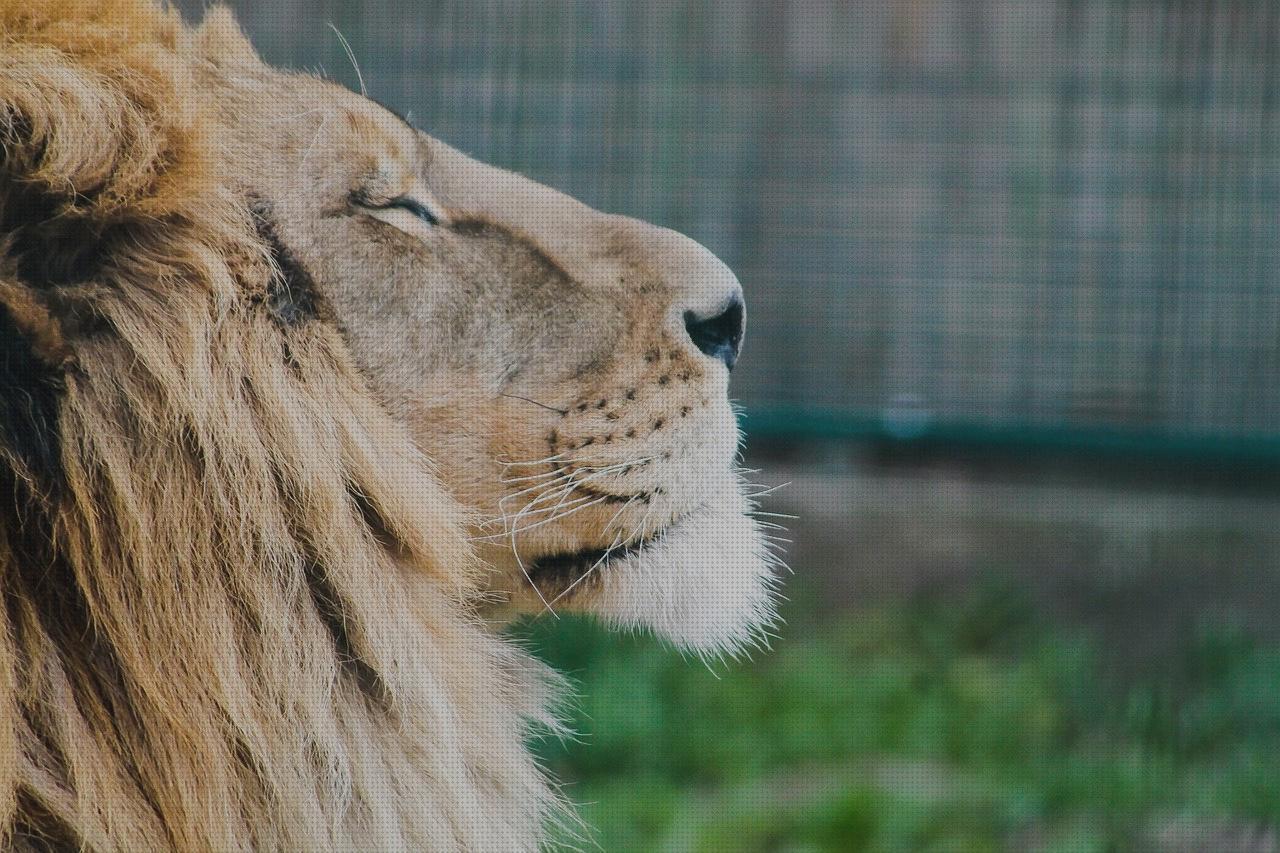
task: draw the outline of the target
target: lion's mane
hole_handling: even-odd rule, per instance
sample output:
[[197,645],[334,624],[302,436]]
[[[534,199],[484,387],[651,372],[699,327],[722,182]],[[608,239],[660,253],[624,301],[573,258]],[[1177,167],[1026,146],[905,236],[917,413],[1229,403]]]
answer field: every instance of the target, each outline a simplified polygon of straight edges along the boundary
[[556,800],[523,746],[529,724],[544,719],[549,683],[543,670],[478,624],[468,608],[476,580],[461,517],[402,427],[372,399],[335,330],[274,252],[268,211],[223,179],[218,143],[219,105],[198,84],[200,70],[216,66],[218,29],[233,26],[224,14],[194,32],[173,12],[132,0],[0,0],[0,592],[0,842],[9,847],[119,849],[531,849]]

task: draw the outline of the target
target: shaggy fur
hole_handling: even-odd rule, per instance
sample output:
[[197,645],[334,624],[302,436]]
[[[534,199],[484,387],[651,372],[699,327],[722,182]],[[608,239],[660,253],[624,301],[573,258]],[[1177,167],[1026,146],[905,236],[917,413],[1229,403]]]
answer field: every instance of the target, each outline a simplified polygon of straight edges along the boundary
[[413,442],[370,396],[331,326],[273,311],[282,274],[246,200],[232,196],[221,178],[213,109],[192,83],[190,35],[175,14],[138,2],[6,0],[0,7],[0,566],[0,721],[0,834],[6,848],[177,849],[531,849],[555,799],[521,743],[530,721],[545,720],[546,678],[537,666],[479,626],[467,604],[477,578],[455,505],[439,488]]

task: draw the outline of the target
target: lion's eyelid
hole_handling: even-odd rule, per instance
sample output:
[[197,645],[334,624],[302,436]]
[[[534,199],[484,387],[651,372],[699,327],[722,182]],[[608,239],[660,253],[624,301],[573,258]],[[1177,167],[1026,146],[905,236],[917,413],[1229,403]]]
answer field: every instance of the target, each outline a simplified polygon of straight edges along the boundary
[[388,203],[385,207],[394,207],[406,210],[420,219],[433,225],[439,225],[440,219],[430,207],[417,199],[410,196],[400,196]]
[[364,189],[353,191],[349,198],[352,205],[370,211],[404,210],[419,220],[433,226],[449,224],[449,219],[434,200],[426,200],[430,197],[416,188],[394,195],[386,196]]

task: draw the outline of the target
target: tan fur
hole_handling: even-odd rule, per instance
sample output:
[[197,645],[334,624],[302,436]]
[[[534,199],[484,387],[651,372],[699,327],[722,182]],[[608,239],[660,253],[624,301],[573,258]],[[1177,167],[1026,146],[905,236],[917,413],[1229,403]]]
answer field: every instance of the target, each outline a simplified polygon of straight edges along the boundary
[[[564,603],[626,625],[651,625],[708,654],[736,648],[770,620],[767,562],[731,465],[735,439],[723,365],[706,362],[681,335],[681,308],[714,303],[735,281],[699,247],[660,229],[600,214],[417,134],[371,103],[321,81],[266,69],[222,9],[196,30],[144,0],[0,0],[0,309],[35,360],[37,377],[0,406],[0,721],[0,838],[7,847],[77,846],[95,850],[376,849],[535,850],[563,807],[524,746],[531,726],[549,726],[555,677],[485,623],[503,609],[537,608],[544,597],[522,563],[557,549],[608,546],[619,523],[632,542],[670,531],[660,543],[569,595]],[[649,494],[644,506],[594,505],[524,535],[506,512],[524,474],[551,484],[550,454],[597,488]],[[367,193],[433,195],[443,221],[435,229],[365,204]],[[17,419],[31,435],[5,436],[5,418]]]

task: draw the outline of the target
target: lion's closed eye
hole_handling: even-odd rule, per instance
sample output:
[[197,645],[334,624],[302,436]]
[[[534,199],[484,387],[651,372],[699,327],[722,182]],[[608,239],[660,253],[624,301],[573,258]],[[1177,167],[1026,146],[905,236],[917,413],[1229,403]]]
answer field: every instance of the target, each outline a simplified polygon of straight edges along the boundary
[[418,196],[405,194],[383,201],[377,201],[361,195],[352,196],[352,205],[362,213],[414,236],[420,236],[431,227],[439,225],[446,220],[444,213],[434,202],[426,200]]

